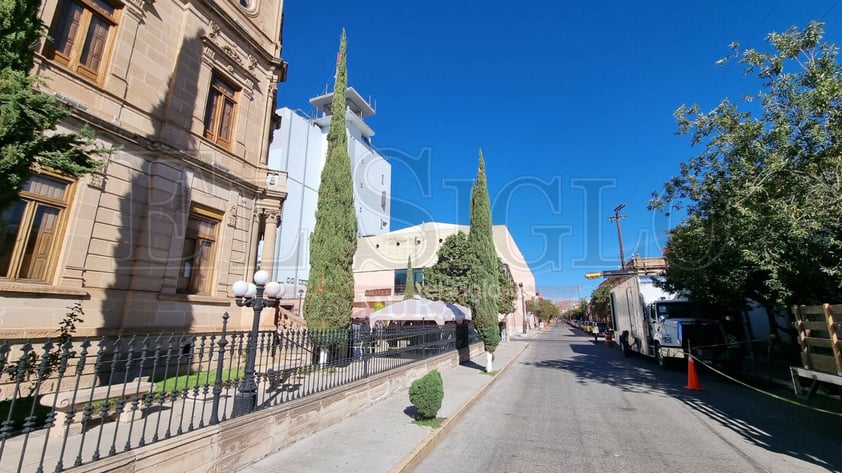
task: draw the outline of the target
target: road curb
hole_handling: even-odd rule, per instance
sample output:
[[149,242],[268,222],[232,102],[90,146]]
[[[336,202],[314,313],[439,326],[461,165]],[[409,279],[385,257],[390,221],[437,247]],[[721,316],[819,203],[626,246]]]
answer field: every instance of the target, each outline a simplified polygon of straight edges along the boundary
[[429,434],[426,439],[409,454],[400,461],[395,467],[390,470],[390,473],[409,473],[438,445],[440,441],[456,423],[464,412],[480,399],[485,393],[497,380],[519,357],[530,344],[526,342],[523,347],[504,365],[492,379],[475,393],[464,403],[449,417],[445,419],[440,427]]

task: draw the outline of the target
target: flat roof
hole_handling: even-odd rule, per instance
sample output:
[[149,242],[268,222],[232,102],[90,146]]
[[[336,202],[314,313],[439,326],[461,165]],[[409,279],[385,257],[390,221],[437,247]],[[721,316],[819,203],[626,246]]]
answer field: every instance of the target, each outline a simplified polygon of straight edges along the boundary
[[[366,101],[362,97],[353,87],[348,87],[346,94],[346,101],[351,110],[356,114],[364,118],[375,114],[374,108]],[[331,108],[333,92],[309,99],[310,104],[317,108],[321,112],[327,114],[332,114]]]

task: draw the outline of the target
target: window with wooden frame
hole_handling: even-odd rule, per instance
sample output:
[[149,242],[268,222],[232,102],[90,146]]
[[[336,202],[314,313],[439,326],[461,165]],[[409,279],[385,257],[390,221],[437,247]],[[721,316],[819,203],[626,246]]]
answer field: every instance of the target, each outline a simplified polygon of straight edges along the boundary
[[120,4],[107,0],[61,0],[50,31],[51,42],[46,51],[48,57],[83,76],[95,81],[103,76],[111,41],[117,26],[120,12]]
[[36,173],[23,185],[17,200],[0,212],[0,279],[17,280],[43,283],[49,281],[59,252],[62,232],[66,211],[70,198],[72,182],[56,177]]
[[227,148],[231,146],[237,103],[238,89],[214,72],[210,85],[204,119],[204,136],[208,139]]
[[204,208],[193,206],[189,215],[185,235],[177,286],[177,293],[210,295],[215,257],[215,251],[218,228],[223,214]]

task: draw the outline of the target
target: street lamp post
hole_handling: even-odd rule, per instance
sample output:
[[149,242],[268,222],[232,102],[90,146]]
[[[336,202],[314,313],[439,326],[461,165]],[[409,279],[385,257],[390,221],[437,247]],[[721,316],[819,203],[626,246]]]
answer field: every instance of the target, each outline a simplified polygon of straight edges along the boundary
[[302,300],[304,292],[304,290],[299,288],[298,293],[298,315],[303,318],[303,311]]
[[526,310],[526,303],[523,288],[522,281],[518,285],[521,292],[521,297],[523,309],[522,320],[522,333],[525,334],[527,333]]
[[233,408],[233,417],[237,417],[254,411],[257,404],[257,387],[255,379],[255,369],[257,342],[261,311],[266,307],[277,307],[279,302],[277,298],[282,293],[282,285],[276,281],[269,282],[269,273],[263,270],[258,270],[254,275],[252,284],[242,280],[236,281],[232,286],[236,304],[240,307],[252,307],[254,312],[252,328],[248,340],[244,380],[234,397]]

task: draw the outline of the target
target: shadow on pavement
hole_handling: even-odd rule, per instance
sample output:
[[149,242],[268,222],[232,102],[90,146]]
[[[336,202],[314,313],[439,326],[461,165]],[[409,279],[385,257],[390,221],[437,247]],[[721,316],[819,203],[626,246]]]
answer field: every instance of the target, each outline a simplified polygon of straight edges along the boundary
[[[537,367],[566,370],[575,374],[580,383],[604,383],[628,392],[651,392],[655,390],[681,401],[698,416],[702,416],[738,434],[747,442],[770,451],[816,465],[833,472],[842,472],[842,401],[827,397],[815,397],[807,404],[795,397],[793,391],[781,385],[767,382],[754,389],[738,384],[707,370],[700,372],[700,382],[705,391],[692,391],[684,389],[687,371],[663,371],[651,360],[638,356],[625,359],[619,349],[606,347],[602,341],[595,343],[582,337],[581,341],[574,341],[570,346],[576,356],[568,359],[554,359],[533,363]],[[559,342],[559,337],[546,337],[532,342]]]
[[485,367],[471,360],[464,362],[460,363],[460,366],[479,370],[480,371],[485,371]]
[[413,420],[417,419],[420,415],[417,409],[414,405],[409,405],[411,406],[406,407],[403,412],[409,417]]

